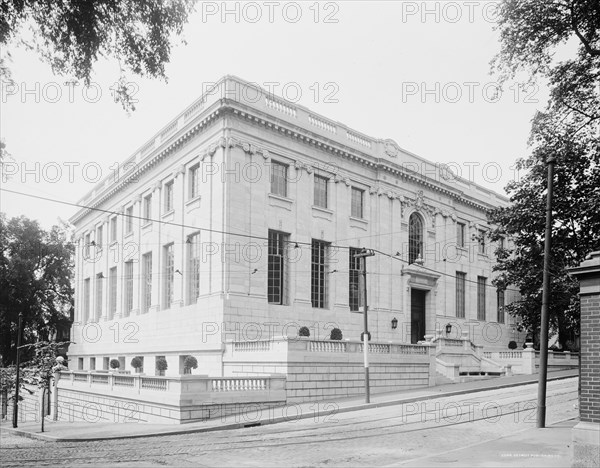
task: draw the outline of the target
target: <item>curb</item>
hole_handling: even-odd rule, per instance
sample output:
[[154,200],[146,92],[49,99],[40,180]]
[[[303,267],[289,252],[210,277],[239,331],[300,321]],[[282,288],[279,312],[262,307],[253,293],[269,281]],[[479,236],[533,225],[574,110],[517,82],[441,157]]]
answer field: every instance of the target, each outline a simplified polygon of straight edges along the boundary
[[[132,434],[83,438],[59,437],[7,427],[1,429],[28,438],[51,442],[90,442],[102,440],[132,439],[197,433],[212,432],[252,427],[263,426],[296,420],[306,419],[317,416],[319,417],[357,411],[393,406],[420,401],[426,401],[439,398],[443,398],[481,392],[491,390],[495,390],[534,384],[539,381],[535,379],[518,382],[501,384],[483,388],[466,389],[449,392],[419,396],[376,403],[367,403],[330,410],[325,410],[314,413],[301,414],[294,418],[286,417],[280,417],[252,422],[233,423],[216,426],[174,430],[139,434]],[[577,377],[577,375],[548,376],[547,381],[562,380]]]

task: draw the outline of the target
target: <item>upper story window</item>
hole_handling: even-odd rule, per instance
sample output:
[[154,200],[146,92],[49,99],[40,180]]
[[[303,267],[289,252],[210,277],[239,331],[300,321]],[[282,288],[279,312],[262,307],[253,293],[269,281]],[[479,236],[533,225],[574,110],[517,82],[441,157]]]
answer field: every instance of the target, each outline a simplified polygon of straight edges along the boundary
[[360,218],[360,219],[364,218],[364,191],[355,187],[351,187],[351,216],[355,218]]
[[188,179],[189,183],[189,198],[191,199],[195,198],[199,196],[200,180],[200,167],[198,163],[190,168],[189,173]]
[[129,234],[133,232],[133,206],[130,206],[126,208],[125,215],[126,216],[125,223],[126,229],[125,227],[126,234]]
[[164,195],[164,207],[165,213],[169,212],[173,210],[173,201],[174,185],[174,181],[171,181],[165,184]]
[[284,197],[287,197],[287,192],[288,166],[284,164],[277,162],[272,162],[271,167],[271,193],[277,195]]
[[114,243],[117,239],[117,217],[115,216],[111,218],[110,223],[110,241]]
[[328,208],[328,180],[326,177],[315,175],[314,178],[314,205],[323,208]]
[[477,319],[482,321],[486,321],[486,289],[487,283],[486,285],[487,278],[478,275],[477,280]]
[[360,279],[362,263],[362,259],[355,256],[361,253],[362,249],[358,248],[349,248],[349,306],[351,311],[358,311],[361,306],[363,306],[362,292],[360,286]]
[[187,298],[188,296],[187,304],[196,304],[197,301],[200,294],[201,252],[200,233],[196,233],[189,236],[186,241],[187,247],[187,266],[188,293]]
[[268,303],[284,305],[286,302],[286,296],[285,292],[287,287],[287,282],[286,278],[287,274],[286,258],[285,254],[289,235],[278,231],[268,230],[268,265],[267,288]]
[[312,307],[317,308],[328,308],[328,254],[329,244],[325,242],[313,239],[311,249],[311,297]]
[[411,214],[409,221],[409,264],[415,263],[419,259],[423,260],[423,218],[417,213],[415,212]]
[[466,227],[465,223],[457,222],[457,231],[456,235],[457,239],[457,246],[460,247],[465,247],[465,243]]
[[485,236],[486,234],[484,230],[478,230],[478,239],[477,237],[478,243],[478,252],[481,254],[485,254],[486,252]]
[[97,251],[101,251],[103,247],[103,225],[101,225],[97,227],[96,231],[95,244]]
[[83,245],[84,253],[84,258],[88,259],[90,256],[90,252],[91,238],[90,233],[87,233],[84,238],[84,247]]
[[144,222],[147,223],[151,222],[152,214],[152,194],[149,194],[143,198],[143,214]]

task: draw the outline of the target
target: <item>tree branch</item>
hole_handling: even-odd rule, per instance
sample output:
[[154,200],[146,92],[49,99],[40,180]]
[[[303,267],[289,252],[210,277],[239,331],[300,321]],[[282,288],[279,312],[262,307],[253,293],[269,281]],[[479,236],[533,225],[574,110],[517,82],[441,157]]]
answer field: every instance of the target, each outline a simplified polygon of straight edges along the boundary
[[570,5],[571,17],[571,24],[574,31],[588,53],[592,56],[600,56],[600,49],[593,48],[590,44],[588,40],[581,34],[577,25],[577,21],[574,9],[575,0],[572,0]]

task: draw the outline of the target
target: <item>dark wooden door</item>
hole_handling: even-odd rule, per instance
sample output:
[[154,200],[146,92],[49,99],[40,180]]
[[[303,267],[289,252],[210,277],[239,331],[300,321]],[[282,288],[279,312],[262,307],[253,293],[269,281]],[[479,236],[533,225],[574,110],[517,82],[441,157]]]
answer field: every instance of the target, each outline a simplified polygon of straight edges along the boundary
[[415,344],[419,341],[423,341],[425,333],[425,303],[426,291],[415,289],[411,289],[411,343]]

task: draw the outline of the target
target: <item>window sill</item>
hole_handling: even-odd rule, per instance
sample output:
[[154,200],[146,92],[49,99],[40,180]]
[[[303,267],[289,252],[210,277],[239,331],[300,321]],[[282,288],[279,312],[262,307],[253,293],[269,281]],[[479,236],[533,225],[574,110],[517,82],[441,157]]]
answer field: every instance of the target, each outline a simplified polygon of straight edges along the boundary
[[286,197],[270,193],[268,194],[269,200],[269,204],[272,206],[279,207],[291,211],[294,201]]
[[368,222],[366,219],[361,218],[357,218],[350,216],[349,219],[349,224],[351,227],[355,227],[366,231],[367,230]]
[[133,230],[129,232],[124,235],[124,238],[128,238],[133,236]]
[[170,209],[170,210],[164,213],[161,217],[164,218],[174,214],[175,210],[174,209]]
[[152,226],[152,221],[148,221],[141,225],[142,229],[145,229],[151,226]]
[[318,206],[314,205],[312,207],[313,213],[313,217],[315,217],[322,218],[327,220],[331,220],[334,214],[332,210]]
[[[194,197],[189,199],[185,202],[186,206],[188,206],[192,204],[201,200],[201,196],[199,195],[198,195]],[[174,211],[173,209],[172,211]]]

